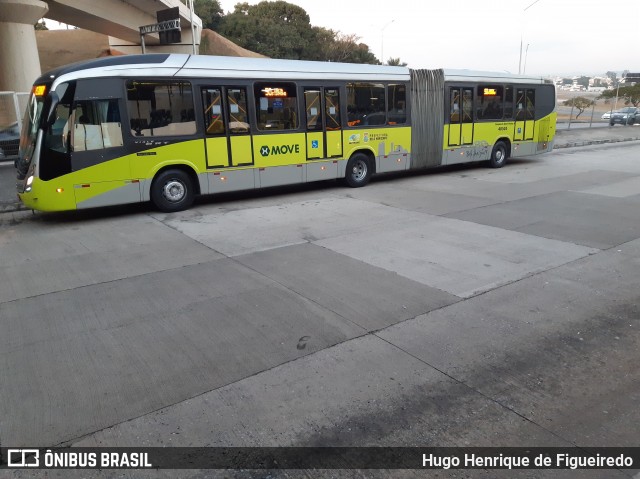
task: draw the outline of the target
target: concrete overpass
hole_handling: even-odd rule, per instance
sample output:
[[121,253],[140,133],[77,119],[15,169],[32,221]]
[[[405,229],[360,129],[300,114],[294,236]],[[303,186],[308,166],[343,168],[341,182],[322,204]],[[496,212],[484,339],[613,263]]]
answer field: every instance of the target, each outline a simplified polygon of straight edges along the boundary
[[[35,78],[41,74],[38,53],[33,25],[43,17],[107,35],[111,46],[124,53],[141,53],[139,26],[157,23],[156,16],[157,11],[179,6],[182,43],[174,45],[159,45],[158,34],[145,35],[146,52],[170,52],[193,53],[192,41],[191,16],[189,8],[180,0],[86,0],[0,0],[0,91],[29,91]],[[199,46],[202,24],[201,20],[195,14],[193,18],[196,52]]]

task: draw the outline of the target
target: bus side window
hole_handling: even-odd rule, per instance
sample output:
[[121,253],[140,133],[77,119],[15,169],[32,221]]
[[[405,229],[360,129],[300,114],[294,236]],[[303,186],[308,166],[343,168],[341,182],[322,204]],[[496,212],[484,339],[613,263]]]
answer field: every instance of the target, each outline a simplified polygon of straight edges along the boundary
[[308,131],[322,130],[322,114],[320,106],[321,104],[321,91],[317,88],[307,88],[304,92],[305,102],[306,126]]
[[148,81],[128,80],[126,84],[127,90],[127,105],[130,121],[131,134],[137,137],[191,135],[196,134],[196,125],[194,113],[194,102],[190,82],[176,80],[170,81]]
[[56,119],[54,123],[48,128],[46,139],[46,147],[62,153],[69,153],[69,147],[70,131],[72,119],[70,115],[70,105],[68,104],[59,103],[56,107],[55,115]]
[[73,121],[71,136],[73,151],[88,151],[122,146],[123,142],[120,119],[120,114],[117,100],[94,100],[90,101],[80,101],[76,103],[74,111],[71,117]]
[[525,100],[526,102],[525,94],[525,90],[517,90],[516,99],[516,120],[521,121],[525,119]]
[[214,89],[202,89],[202,96],[205,119],[205,126],[207,134],[214,135],[226,133],[223,119],[222,100],[222,94],[220,88]]
[[406,108],[406,89],[405,85],[397,84],[390,84],[388,87],[390,108],[388,114],[388,124],[391,125],[405,124],[407,119]]
[[296,85],[293,83],[288,83],[273,82],[271,83],[256,83],[254,87],[254,92],[256,104],[257,126],[259,130],[269,131],[294,130],[298,128],[297,101]]
[[466,88],[463,91],[463,114],[462,123],[469,123],[473,121],[473,93],[472,89]]
[[535,89],[526,89],[526,120],[533,120],[535,117]]
[[386,124],[386,89],[383,84],[365,83],[347,83],[347,108],[348,116],[347,120],[349,126],[382,125]]
[[503,117],[503,104],[502,100],[503,92],[503,87],[500,85],[492,85],[482,84],[477,87],[477,103],[476,118],[479,120],[501,120]]
[[229,130],[231,134],[240,134],[249,133],[250,130],[247,109],[247,96],[245,88],[227,88],[228,114],[227,122]]
[[327,130],[337,130],[341,128],[340,109],[340,98],[338,89],[325,89],[325,112],[326,126]]
[[507,86],[505,89],[505,102],[504,119],[513,119],[513,87]]
[[449,119],[450,123],[460,123],[460,94],[458,89],[450,89],[450,117]]

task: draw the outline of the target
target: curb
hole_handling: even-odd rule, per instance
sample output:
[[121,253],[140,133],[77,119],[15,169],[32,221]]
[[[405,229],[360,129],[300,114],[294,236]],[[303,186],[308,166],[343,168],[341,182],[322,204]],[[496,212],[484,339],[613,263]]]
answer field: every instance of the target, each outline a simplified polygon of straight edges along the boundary
[[20,211],[27,211],[29,210],[25,206],[20,203],[10,203],[4,204],[0,203],[0,214],[17,212]]
[[553,150],[557,149],[577,147],[593,145],[601,144],[614,143],[634,141],[640,140],[640,138],[621,138],[619,139],[611,139],[593,140],[589,140],[574,142],[558,145],[559,144],[554,145]]

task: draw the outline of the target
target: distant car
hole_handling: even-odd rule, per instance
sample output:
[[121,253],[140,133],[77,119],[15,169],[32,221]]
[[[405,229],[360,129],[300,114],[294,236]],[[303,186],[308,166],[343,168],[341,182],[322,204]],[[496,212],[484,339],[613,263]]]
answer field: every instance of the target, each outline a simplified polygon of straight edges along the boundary
[[611,113],[611,111],[606,111],[601,117],[601,119],[606,120],[610,119]]
[[0,131],[0,161],[12,159],[17,159],[20,139],[20,131],[17,122],[16,122]]
[[613,112],[609,120],[611,127],[617,123],[625,125],[632,125],[637,122],[640,123],[640,109],[635,107],[627,107],[617,111]]

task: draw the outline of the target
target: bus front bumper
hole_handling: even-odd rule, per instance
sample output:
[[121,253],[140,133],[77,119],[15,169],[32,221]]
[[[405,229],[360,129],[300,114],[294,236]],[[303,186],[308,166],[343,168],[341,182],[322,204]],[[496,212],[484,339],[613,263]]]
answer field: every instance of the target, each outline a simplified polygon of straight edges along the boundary
[[64,211],[76,209],[75,197],[73,187],[68,187],[62,184],[54,184],[56,181],[43,181],[36,177],[32,177],[31,182],[28,177],[24,180],[18,180],[17,187],[18,197],[25,207],[35,210],[44,211]]

